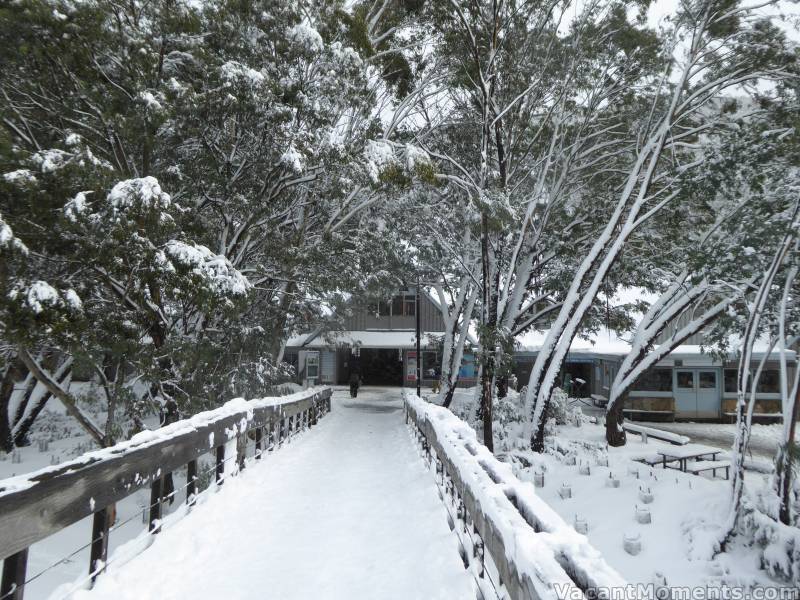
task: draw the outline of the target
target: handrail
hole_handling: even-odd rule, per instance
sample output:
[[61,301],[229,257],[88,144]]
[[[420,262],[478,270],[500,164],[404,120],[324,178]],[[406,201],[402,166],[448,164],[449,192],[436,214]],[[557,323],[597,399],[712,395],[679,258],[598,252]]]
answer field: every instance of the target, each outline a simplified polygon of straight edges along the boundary
[[308,390],[287,396],[252,400],[235,399],[215,410],[205,412],[153,431],[146,431],[112,447],[91,452],[71,461],[0,481],[0,559],[4,559],[0,599],[22,600],[28,548],[34,543],[90,515],[94,515],[90,571],[93,578],[106,562],[109,523],[107,508],[140,489],[150,485],[151,495],[149,530],[158,533],[163,495],[162,483],[164,475],[183,467],[187,468],[186,502],[192,504],[196,493],[197,459],[208,452],[215,452],[217,484],[223,484],[226,445],[237,438],[242,442],[237,451],[239,463],[243,466],[245,446],[249,437],[255,440],[257,460],[263,451],[303,428],[312,426],[330,410],[331,388]]
[[627,581],[607,564],[600,553],[537,496],[531,483],[517,480],[508,464],[500,463],[488,449],[477,441],[474,430],[445,408],[430,404],[414,395],[405,394],[404,401],[406,419],[415,429],[427,458],[434,463],[466,526],[468,520],[484,545],[477,554],[490,556],[508,596],[513,600],[532,600],[581,597],[603,598],[627,587]]

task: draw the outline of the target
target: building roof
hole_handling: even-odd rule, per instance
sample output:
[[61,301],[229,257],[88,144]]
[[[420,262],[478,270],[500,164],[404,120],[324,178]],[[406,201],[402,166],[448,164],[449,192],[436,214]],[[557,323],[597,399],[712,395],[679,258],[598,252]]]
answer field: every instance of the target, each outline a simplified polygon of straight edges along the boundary
[[[576,337],[572,342],[569,353],[573,356],[577,354],[584,354],[604,356],[625,356],[630,352],[631,346],[629,342],[622,338],[616,333],[602,327],[598,332],[589,335],[588,339]],[[711,361],[711,349],[702,345],[679,345],[665,360],[668,361],[676,358],[681,359],[704,360],[700,357],[707,357],[706,362]],[[519,352],[528,353],[537,353],[543,346],[547,331],[531,330],[517,338]],[[753,360],[761,360],[770,347],[767,339],[758,339],[754,345]],[[731,337],[730,344],[731,351],[729,356],[734,357],[741,343],[736,337]],[[794,362],[796,354],[793,350],[786,350],[787,360]],[[771,360],[779,360],[779,351],[774,348],[770,354]]]
[[[336,331],[323,334],[316,332],[294,336],[287,341],[287,347],[296,348],[326,348],[332,346],[344,345],[353,346],[357,345],[363,348],[391,348],[412,349],[416,348],[416,334],[414,330],[366,330],[364,331]],[[428,336],[444,336],[443,332],[422,332],[421,347],[428,347],[431,342]]]

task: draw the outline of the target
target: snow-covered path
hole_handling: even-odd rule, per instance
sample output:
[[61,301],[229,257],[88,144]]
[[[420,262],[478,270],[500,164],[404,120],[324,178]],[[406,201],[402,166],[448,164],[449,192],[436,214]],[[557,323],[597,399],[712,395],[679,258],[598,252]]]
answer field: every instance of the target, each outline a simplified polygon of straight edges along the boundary
[[122,566],[111,565],[92,591],[79,591],[74,597],[94,600],[215,598],[238,599],[408,599],[412,598],[465,600],[476,597],[470,576],[464,569],[431,475],[425,468],[404,425],[400,390],[365,390],[354,402],[343,392],[335,392],[331,412],[319,425],[235,478],[229,479],[218,493],[212,493],[188,515],[165,528],[149,548]]

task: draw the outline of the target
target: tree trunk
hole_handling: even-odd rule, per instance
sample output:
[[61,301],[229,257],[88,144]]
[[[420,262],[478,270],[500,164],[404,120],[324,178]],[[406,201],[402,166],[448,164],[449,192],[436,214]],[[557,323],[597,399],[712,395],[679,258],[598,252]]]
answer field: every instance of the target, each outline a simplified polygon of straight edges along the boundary
[[484,445],[493,453],[492,401],[493,357],[489,356],[481,376],[481,388],[482,388],[480,409],[483,428]]
[[798,453],[798,446],[795,440],[795,434],[797,421],[800,416],[800,386],[798,386],[788,430],[788,435],[776,465],[779,501],[780,499],[778,519],[786,525],[792,525],[792,476],[794,464]]
[[623,398],[619,398],[616,402],[613,403],[607,412],[606,417],[606,439],[609,446],[616,447],[624,446],[626,443],[626,434],[623,428],[624,414],[623,412],[624,404]]
[[444,390],[442,406],[448,409],[452,403],[458,380],[456,379],[453,383],[449,378],[444,382],[445,388]]
[[18,356],[10,358],[4,374],[0,383],[0,450],[7,452],[11,452],[14,447],[11,425],[9,418],[9,408],[12,395],[14,390],[14,386],[17,381],[25,376],[24,366]]

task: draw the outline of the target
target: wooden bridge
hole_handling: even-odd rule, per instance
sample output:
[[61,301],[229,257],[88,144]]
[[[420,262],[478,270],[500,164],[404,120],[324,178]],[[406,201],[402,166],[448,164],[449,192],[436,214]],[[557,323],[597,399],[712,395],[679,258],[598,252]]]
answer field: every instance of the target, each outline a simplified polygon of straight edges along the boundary
[[[64,596],[79,598],[184,598],[225,597],[302,598],[549,598],[590,596],[626,584],[590,545],[535,495],[532,485],[520,482],[476,440],[471,430],[447,411],[412,396],[402,399],[398,389],[363,394],[356,400],[337,396],[332,406],[330,389],[316,389],[287,397],[235,402],[64,464],[0,483],[0,558],[4,558],[0,600],[21,600],[34,576],[27,569],[29,546],[82,519],[93,517],[85,579],[75,582]],[[147,539],[146,549],[115,564],[119,550],[108,556],[108,541],[114,530],[112,506],[145,486],[150,488],[149,514],[142,537]],[[186,470],[186,485],[175,492],[186,505],[183,515],[163,520],[165,474]],[[202,495],[198,487],[200,458],[211,453],[213,482]]]

